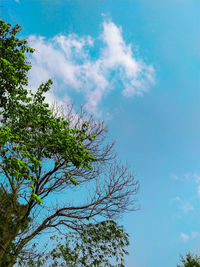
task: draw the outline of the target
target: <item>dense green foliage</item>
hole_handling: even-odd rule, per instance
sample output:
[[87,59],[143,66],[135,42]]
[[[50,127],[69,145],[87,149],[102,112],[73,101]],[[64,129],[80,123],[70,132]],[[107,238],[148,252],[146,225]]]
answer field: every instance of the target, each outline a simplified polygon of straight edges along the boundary
[[200,267],[200,257],[196,255],[194,257],[192,254],[188,253],[185,258],[182,255],[181,258],[181,263],[182,261],[183,265],[177,265],[177,267]]
[[[57,159],[55,163],[55,169],[62,165],[68,167],[69,162],[77,167],[91,168],[90,162],[95,160],[88,150],[83,147],[82,140],[94,138],[92,134],[86,136],[87,122],[84,122],[81,129],[70,129],[67,121],[62,118],[54,118],[48,104],[44,102],[45,98],[44,94],[50,89],[51,79],[44,84],[40,85],[36,93],[28,92],[23,86],[28,85],[27,72],[31,66],[26,61],[25,52],[33,52],[33,49],[29,48],[26,40],[20,40],[14,36],[21,30],[18,25],[12,28],[10,25],[0,20],[0,32],[1,36],[0,49],[1,61],[0,84],[0,142],[1,196],[6,204],[1,206],[1,220],[4,224],[1,228],[1,248],[7,249],[7,240],[11,238],[10,242],[22,230],[22,226],[26,223],[29,215],[30,207],[36,204],[34,202],[42,203],[45,193],[39,187],[43,181],[38,181],[38,175],[41,171],[41,161],[45,158],[52,158],[56,153]],[[66,179],[77,185],[77,181],[66,172]],[[26,204],[19,204],[21,200],[26,200]],[[12,231],[8,230],[12,227]]]

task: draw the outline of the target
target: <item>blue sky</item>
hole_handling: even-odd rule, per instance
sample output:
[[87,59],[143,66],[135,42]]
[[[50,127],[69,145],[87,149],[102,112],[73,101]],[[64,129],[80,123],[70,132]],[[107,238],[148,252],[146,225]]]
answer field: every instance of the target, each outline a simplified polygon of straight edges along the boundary
[[200,15],[200,0],[68,0],[17,0],[2,0],[1,17],[12,24],[19,24],[23,26],[23,37],[29,38],[30,45],[36,48],[36,52],[32,59],[33,68],[30,74],[30,83],[33,89],[49,77],[54,78],[54,86],[47,100],[57,99],[63,103],[74,102],[77,107],[81,104],[85,104],[88,110],[94,113],[97,118],[105,120],[109,127],[109,136],[116,141],[116,150],[123,161],[128,160],[140,183],[138,198],[141,207],[139,211],[126,214],[121,220],[131,237],[130,254],[127,258],[127,267],[174,267],[179,261],[179,254],[184,254],[188,251],[200,254]]

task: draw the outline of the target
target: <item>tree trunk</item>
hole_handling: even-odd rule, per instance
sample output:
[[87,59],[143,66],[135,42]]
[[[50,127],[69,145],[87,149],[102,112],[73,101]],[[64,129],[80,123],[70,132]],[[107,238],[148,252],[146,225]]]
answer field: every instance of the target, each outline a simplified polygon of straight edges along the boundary
[[10,241],[11,240],[6,240],[8,241],[1,242],[0,247],[0,266],[4,266],[1,264],[3,264],[3,260],[4,256],[8,253],[8,249],[11,244],[12,240]]

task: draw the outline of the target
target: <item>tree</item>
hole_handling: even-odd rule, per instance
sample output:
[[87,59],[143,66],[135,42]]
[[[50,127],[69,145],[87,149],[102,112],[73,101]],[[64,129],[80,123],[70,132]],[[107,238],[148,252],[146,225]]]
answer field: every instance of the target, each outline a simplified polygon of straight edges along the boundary
[[188,253],[187,252],[186,257],[185,259],[182,255],[181,257],[181,261],[184,265],[183,266],[177,265],[177,267],[200,267],[200,257],[196,255],[194,257],[192,254]]
[[[128,234],[124,232],[123,226],[119,226],[113,221],[109,220],[94,224],[89,224],[83,227],[83,229],[77,232],[71,232],[67,234],[64,240],[62,238],[53,236],[51,239],[56,239],[56,244],[55,248],[44,254],[34,254],[30,255],[22,254],[21,258],[18,262],[18,266],[44,266],[44,264],[51,266],[72,266],[70,267],[79,266],[83,267],[100,266],[105,266],[114,267],[114,262],[118,262],[118,266],[124,267],[124,256],[128,254],[128,253],[125,247],[129,245]],[[110,258],[113,262],[113,264],[110,263]]]
[[[51,109],[45,101],[45,94],[50,88],[52,81],[41,84],[35,93],[27,90],[28,80],[27,74],[31,67],[24,53],[33,53],[33,49],[27,46],[27,41],[18,39],[15,35],[22,29],[17,25],[12,28],[10,24],[0,21],[0,32],[1,36],[0,49],[0,61],[2,71],[0,73],[0,171],[1,175],[0,196],[5,204],[0,205],[0,219],[3,223],[0,229],[0,263],[2,267],[6,257],[6,266],[13,266],[20,254],[34,238],[48,230],[56,230],[66,234],[68,228],[80,232],[89,221],[115,218],[128,210],[136,210],[134,196],[138,190],[138,182],[128,167],[120,164],[114,151],[114,143],[105,142],[107,129],[102,121],[96,122],[92,116],[86,116],[83,110],[78,116],[71,107],[67,112],[55,104]],[[66,194],[70,192],[77,192],[77,188],[86,196],[85,200],[79,197],[75,204],[66,199]]]

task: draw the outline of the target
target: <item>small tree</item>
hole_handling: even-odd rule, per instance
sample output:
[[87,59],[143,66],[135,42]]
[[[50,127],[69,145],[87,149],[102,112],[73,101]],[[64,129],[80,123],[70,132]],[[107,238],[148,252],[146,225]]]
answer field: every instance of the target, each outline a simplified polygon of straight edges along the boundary
[[[87,224],[89,219],[94,220],[110,219],[118,216],[128,210],[135,210],[135,201],[133,197],[137,192],[138,184],[133,174],[127,167],[120,164],[113,149],[114,143],[105,143],[106,129],[103,122],[95,122],[92,117],[85,118],[84,112],[78,115],[71,109],[66,113],[55,105],[51,109],[45,101],[45,94],[50,88],[52,81],[41,84],[35,93],[27,90],[28,81],[27,73],[31,66],[26,60],[25,53],[34,52],[31,48],[27,46],[27,41],[18,39],[15,35],[22,29],[17,25],[12,28],[10,24],[0,21],[0,32],[1,36],[0,49],[0,62],[2,70],[0,74],[0,191],[3,201],[1,205],[0,219],[3,223],[0,229],[0,263],[2,267],[6,256],[6,266],[12,266],[16,261],[22,251],[34,238],[47,230],[56,230],[65,234],[68,228],[78,232]],[[84,191],[85,199],[81,196],[75,205],[71,199],[67,199],[68,190],[76,191],[77,187]],[[61,200],[60,193],[65,196]]]
[[181,258],[181,262],[184,264],[182,265],[183,266],[177,265],[177,267],[200,267],[200,257],[196,255],[195,256],[191,255],[193,254],[187,253],[185,259],[182,255]]

